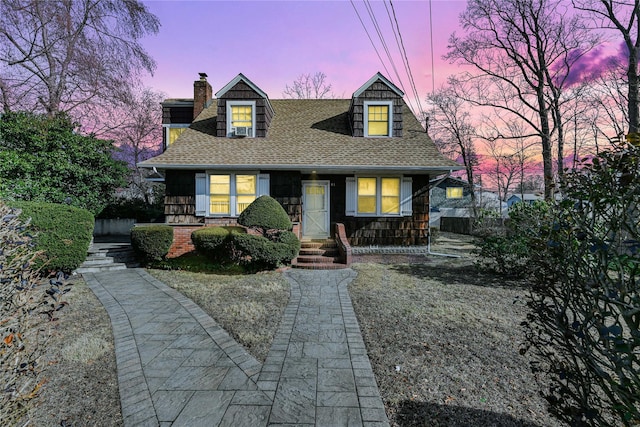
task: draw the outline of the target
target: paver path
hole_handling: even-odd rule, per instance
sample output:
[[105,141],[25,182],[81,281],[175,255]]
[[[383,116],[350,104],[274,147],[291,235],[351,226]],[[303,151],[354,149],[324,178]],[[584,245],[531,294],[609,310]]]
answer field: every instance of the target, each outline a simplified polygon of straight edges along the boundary
[[389,426],[346,286],[356,276],[354,270],[320,271],[289,271],[285,274],[291,284],[291,298],[264,365],[251,356],[191,300],[147,274],[143,269],[130,269],[113,272],[85,274],[84,278],[109,313],[113,327],[122,411],[125,426],[311,426]]

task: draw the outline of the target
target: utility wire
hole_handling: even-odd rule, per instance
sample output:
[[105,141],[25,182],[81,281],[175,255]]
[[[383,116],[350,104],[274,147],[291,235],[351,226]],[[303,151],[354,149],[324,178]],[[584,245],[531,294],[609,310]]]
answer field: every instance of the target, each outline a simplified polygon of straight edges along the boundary
[[433,37],[433,32],[432,9],[432,0],[429,0],[429,16],[430,38],[431,61],[432,92],[432,95],[435,91],[435,71],[434,60]]
[[376,31],[383,47],[386,53],[388,59],[394,71],[402,90],[406,92],[406,89],[404,88],[402,80],[399,74],[392,56],[389,50],[386,42],[376,18],[372,8],[369,2],[369,0],[365,0],[364,3]]
[[409,77],[411,87],[417,103],[418,105],[420,114],[424,116],[424,111],[421,104],[420,97],[418,93],[410,66],[403,40],[400,30],[392,0],[389,0],[390,5],[393,13],[393,17],[398,35],[400,40],[401,48],[401,52],[403,56],[406,66],[407,73]]
[[369,33],[353,1],[354,0],[350,0],[350,2],[364,30],[372,45],[387,75],[391,75],[390,74],[387,68],[378,51],[378,50]]

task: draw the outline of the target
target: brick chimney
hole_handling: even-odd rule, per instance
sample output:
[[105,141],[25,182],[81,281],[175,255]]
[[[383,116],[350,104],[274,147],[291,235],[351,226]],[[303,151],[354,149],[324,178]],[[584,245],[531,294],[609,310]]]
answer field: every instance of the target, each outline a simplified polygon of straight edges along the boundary
[[200,79],[194,82],[194,100],[193,119],[195,119],[209,104],[212,99],[212,89],[211,85],[207,81],[207,77],[208,77],[206,73],[199,73]]

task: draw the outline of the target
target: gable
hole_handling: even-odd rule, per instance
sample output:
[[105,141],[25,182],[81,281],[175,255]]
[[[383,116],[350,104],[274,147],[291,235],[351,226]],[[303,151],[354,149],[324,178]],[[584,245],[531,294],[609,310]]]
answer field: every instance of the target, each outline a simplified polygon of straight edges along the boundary
[[274,110],[266,94],[262,91],[249,80],[241,74],[216,94],[218,99],[217,108],[216,136],[221,137],[226,137],[231,131],[228,127],[229,122],[228,117],[229,105],[232,103],[246,103],[255,107],[254,137],[266,137],[274,114]]
[[360,137],[368,136],[367,129],[367,107],[372,104],[386,105],[390,106],[390,137],[403,137],[403,93],[379,73],[378,73],[361,88],[354,92],[349,109],[349,116],[353,137]]

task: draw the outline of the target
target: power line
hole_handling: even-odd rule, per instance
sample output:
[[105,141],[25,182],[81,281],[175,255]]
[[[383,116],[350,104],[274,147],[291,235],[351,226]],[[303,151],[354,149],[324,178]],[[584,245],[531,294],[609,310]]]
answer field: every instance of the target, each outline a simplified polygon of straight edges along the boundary
[[398,35],[400,40],[401,48],[401,53],[404,59],[406,66],[406,70],[409,77],[411,87],[417,103],[418,105],[420,114],[424,116],[424,112],[416,86],[412,71],[411,70],[408,58],[400,30],[392,0],[389,0],[390,5],[393,13],[393,17]]
[[374,43],[363,21],[362,20],[358,11],[354,4],[353,0],[349,0],[362,26],[374,49],[387,75],[391,75],[390,74],[386,66],[379,53],[377,48]]
[[[409,82],[411,97],[407,97],[407,101],[411,109],[424,115],[424,112],[410,66],[396,14],[393,2],[389,0],[391,11],[390,13],[386,3],[383,1],[397,45]],[[391,66],[394,72],[400,86],[405,93],[408,93],[404,86],[403,80],[400,76],[379,24],[376,18],[375,13],[368,0],[364,0],[365,7]],[[375,52],[387,75],[391,75],[382,57],[354,3],[353,0],[349,0]],[[410,98],[413,97],[417,103],[417,109]],[[431,36],[431,46],[434,44]],[[433,48],[431,53],[433,58]],[[432,71],[433,69],[433,60],[432,61]]]
[[365,0],[365,6],[368,12],[375,29],[387,55],[387,57],[404,92],[406,90],[402,85],[402,81],[398,72],[391,54],[389,50],[383,35],[381,31],[374,13],[368,0]]
[[431,66],[432,88],[432,95],[435,91],[435,71],[434,60],[433,37],[433,33],[432,10],[432,0],[429,0],[429,16],[430,38],[430,46]]

